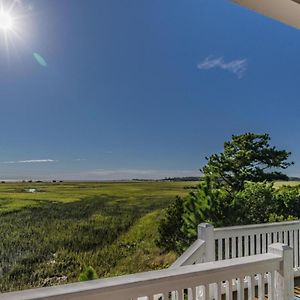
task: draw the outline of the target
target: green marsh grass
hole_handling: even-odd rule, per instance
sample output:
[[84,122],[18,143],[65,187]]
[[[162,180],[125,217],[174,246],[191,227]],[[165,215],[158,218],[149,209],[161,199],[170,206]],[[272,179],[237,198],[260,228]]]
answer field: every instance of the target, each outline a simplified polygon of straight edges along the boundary
[[[184,196],[190,191],[186,187],[196,186],[196,182],[122,182],[100,183],[10,183],[0,184],[0,292],[61,284],[78,281],[79,275],[86,267],[92,266],[100,278],[163,268],[171,264],[176,258],[175,253],[163,253],[155,244],[158,222],[162,215],[162,211],[177,195]],[[30,188],[34,188],[38,191],[32,194],[25,191]]]

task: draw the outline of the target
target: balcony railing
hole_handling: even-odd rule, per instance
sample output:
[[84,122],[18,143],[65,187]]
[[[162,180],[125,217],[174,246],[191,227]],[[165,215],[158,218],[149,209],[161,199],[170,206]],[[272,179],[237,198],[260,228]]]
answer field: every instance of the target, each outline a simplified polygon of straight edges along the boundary
[[[291,221],[289,222],[283,222],[230,227],[216,228],[209,224],[200,224],[198,227],[198,238],[196,242],[175,262],[173,266],[177,266],[208,261],[215,261],[233,258],[250,256],[254,255],[267,253],[268,246],[274,243],[282,243],[290,246],[293,250],[293,266],[294,276],[296,277],[300,276],[300,249],[299,245],[300,241],[300,221]],[[191,250],[194,254],[191,255]]]
[[214,229],[210,224],[199,224],[198,239],[169,269],[136,274],[82,283],[78,283],[54,287],[36,289],[11,293],[0,294],[0,300],[68,299],[97,300],[207,300],[235,299],[242,300],[257,298],[263,300],[267,296],[269,300],[293,300],[294,277],[299,275],[299,239],[300,221],[279,223],[221,228]]

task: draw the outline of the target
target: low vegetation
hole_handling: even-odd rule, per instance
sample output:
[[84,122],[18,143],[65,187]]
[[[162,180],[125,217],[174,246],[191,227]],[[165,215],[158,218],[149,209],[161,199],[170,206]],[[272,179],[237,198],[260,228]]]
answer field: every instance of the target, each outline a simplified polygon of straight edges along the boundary
[[[185,189],[186,184],[191,187],[192,183],[180,182],[123,182],[119,183],[13,183],[0,184],[0,288],[1,292],[37,287],[54,285],[97,277],[101,278],[161,268],[168,266],[177,258],[172,250],[162,254],[162,250],[156,246],[155,241],[158,237],[158,225],[163,211],[177,195],[183,196],[187,194],[189,190]],[[26,193],[26,188],[36,188],[37,193]]]

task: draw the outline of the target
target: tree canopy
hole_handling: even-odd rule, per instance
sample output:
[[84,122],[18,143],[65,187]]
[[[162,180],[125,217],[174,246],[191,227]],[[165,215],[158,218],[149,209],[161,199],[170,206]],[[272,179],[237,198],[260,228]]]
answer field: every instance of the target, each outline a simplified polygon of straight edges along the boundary
[[180,253],[197,237],[197,224],[207,221],[217,227],[261,223],[298,219],[300,215],[300,187],[290,187],[274,188],[273,183],[268,181],[289,179],[282,171],[294,163],[288,161],[291,153],[284,150],[280,150],[270,144],[270,136],[266,134],[247,133],[239,135],[233,135],[231,141],[224,142],[224,151],[218,154],[214,154],[207,159],[207,163],[202,170],[204,177],[197,187],[183,200],[177,199],[167,210],[159,225],[160,241],[159,245],[166,250],[173,250]]
[[289,178],[278,170],[287,168],[294,163],[287,161],[291,153],[284,150],[279,150],[274,146],[270,146],[270,136],[266,134],[245,133],[240,135],[232,135],[232,140],[224,143],[224,151],[219,154],[214,154],[207,158],[208,164],[201,170],[205,176],[207,176],[218,182],[222,186],[229,191],[237,192],[243,190],[246,181],[257,182],[279,180],[285,180]]

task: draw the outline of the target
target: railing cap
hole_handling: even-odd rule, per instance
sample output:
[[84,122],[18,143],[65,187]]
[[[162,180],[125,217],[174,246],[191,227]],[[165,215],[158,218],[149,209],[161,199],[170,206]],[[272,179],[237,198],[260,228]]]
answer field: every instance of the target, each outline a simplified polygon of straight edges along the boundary
[[214,226],[208,223],[200,223],[198,226],[198,228],[214,228]]
[[224,231],[230,231],[243,230],[250,229],[248,230],[257,229],[274,227],[287,226],[296,225],[300,225],[300,220],[296,220],[294,221],[279,222],[267,223],[255,224],[247,225],[243,225],[233,226],[214,228],[215,232]]
[[273,254],[282,255],[283,253],[284,252],[289,251],[293,251],[293,249],[289,246],[286,244],[278,243],[274,243],[268,246],[268,252]]

